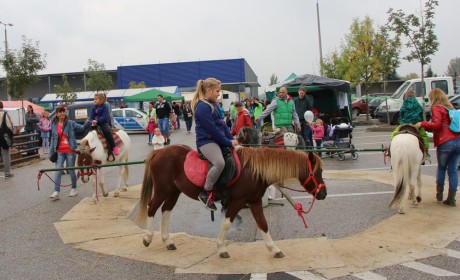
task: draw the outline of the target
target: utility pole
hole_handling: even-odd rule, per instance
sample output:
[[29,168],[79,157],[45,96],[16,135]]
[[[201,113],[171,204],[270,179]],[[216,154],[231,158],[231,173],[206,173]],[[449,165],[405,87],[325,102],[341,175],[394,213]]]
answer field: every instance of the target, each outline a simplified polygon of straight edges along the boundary
[[[7,35],[7,26],[13,26],[13,24],[9,23],[4,23],[0,21],[0,24],[4,25],[4,29],[5,43],[5,58],[8,54],[8,50]],[[9,100],[10,102],[11,98],[10,95],[8,93],[8,72],[6,71],[6,87],[6,92],[7,100]]]

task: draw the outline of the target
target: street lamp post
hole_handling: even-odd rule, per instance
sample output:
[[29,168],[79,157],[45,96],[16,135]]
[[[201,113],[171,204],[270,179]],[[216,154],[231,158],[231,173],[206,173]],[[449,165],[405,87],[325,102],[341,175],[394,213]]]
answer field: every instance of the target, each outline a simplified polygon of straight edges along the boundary
[[[0,21],[0,24],[4,25],[5,43],[5,58],[8,53],[7,33],[7,26],[13,27],[12,26],[14,25],[10,23],[4,23]],[[9,94],[8,93],[8,73],[6,70],[6,95],[8,100],[11,100],[11,98]]]
[[319,43],[320,61],[320,73],[322,77],[323,75],[323,65],[322,46],[321,37],[320,22],[319,9],[319,5],[318,0],[317,1],[316,6],[317,10],[317,14],[318,32]]

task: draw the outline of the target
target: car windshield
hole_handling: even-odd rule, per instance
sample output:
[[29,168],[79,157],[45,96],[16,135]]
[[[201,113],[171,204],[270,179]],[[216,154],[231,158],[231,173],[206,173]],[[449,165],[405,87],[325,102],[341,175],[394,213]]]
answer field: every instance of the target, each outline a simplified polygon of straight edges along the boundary
[[395,99],[399,99],[401,97],[402,93],[404,93],[408,87],[409,87],[411,83],[410,81],[407,81],[403,83],[396,91],[391,97],[391,98]]

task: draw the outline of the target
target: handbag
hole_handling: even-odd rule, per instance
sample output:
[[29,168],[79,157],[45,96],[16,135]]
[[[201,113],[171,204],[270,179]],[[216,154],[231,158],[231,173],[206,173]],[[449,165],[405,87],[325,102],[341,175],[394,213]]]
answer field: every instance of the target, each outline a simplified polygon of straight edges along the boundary
[[55,151],[50,155],[49,159],[52,163],[56,163],[57,161],[58,156],[58,152],[57,152],[62,136],[64,130],[66,125],[66,123],[65,123],[60,136],[58,136],[58,142],[57,142]]
[[4,112],[1,125],[0,128],[0,146],[4,149],[8,149],[12,146],[13,142],[13,132],[6,124],[6,116],[7,112]]

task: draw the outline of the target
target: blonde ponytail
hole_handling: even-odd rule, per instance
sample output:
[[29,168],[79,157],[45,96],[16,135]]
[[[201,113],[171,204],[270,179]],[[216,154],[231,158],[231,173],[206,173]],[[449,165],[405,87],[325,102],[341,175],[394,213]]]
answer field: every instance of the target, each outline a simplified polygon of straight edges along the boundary
[[195,113],[196,107],[199,100],[200,100],[205,103],[211,107],[213,113],[215,109],[214,106],[205,99],[205,93],[207,88],[213,88],[221,83],[220,81],[214,78],[208,78],[205,80],[198,80],[196,86],[196,90],[191,103],[191,108],[193,112],[194,113]]

